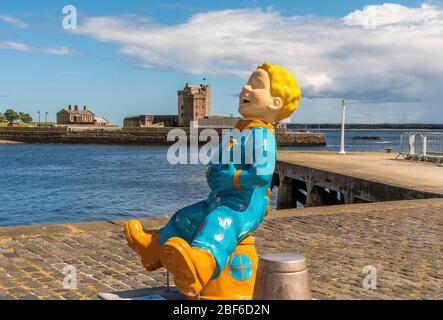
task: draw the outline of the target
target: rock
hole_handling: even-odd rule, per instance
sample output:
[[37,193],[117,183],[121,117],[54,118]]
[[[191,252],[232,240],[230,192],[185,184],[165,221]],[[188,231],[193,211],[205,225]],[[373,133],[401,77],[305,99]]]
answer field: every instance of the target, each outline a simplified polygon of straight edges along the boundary
[[351,139],[355,140],[382,140],[381,137],[375,136],[356,136]]
[[21,144],[21,142],[6,140],[0,140],[0,145],[5,144]]

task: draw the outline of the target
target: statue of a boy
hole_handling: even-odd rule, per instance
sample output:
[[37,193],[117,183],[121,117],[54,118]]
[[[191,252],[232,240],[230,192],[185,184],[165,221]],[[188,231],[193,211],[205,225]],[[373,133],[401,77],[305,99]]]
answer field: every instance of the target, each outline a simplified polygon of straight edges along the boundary
[[[280,66],[263,63],[253,73],[241,92],[238,111],[245,118],[237,123],[236,127],[241,133],[239,140],[235,135],[231,135],[222,141],[219,148],[220,161],[224,152],[231,153],[233,160],[229,157],[228,163],[218,163],[214,161],[208,166],[207,179],[211,192],[206,200],[201,201],[177,211],[163,228],[154,232],[145,232],[141,224],[136,220],[129,221],[124,227],[129,246],[141,255],[141,262],[148,271],[153,271],[163,266],[173,274],[176,287],[183,293],[190,296],[196,296],[211,279],[215,279],[225,267],[238,242],[243,239],[260,225],[268,209],[270,200],[270,187],[276,160],[276,145],[272,123],[289,117],[297,107],[302,95],[297,82],[293,75]],[[235,162],[235,148],[239,148],[241,155]]]

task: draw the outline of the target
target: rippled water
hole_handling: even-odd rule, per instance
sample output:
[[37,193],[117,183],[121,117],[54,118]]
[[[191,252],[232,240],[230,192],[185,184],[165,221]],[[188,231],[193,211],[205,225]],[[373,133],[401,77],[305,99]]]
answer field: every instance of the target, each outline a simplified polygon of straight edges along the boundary
[[[166,159],[167,147],[141,146],[68,145],[0,145],[0,225],[13,225],[43,223],[59,223],[71,221],[81,221],[113,219],[127,219],[134,216],[156,216],[173,213],[182,207],[205,198],[210,189],[206,185],[204,165],[170,165]],[[372,131],[348,130],[347,135],[347,151],[383,151],[386,146],[398,147],[400,131]],[[328,150],[338,150],[339,142],[339,130],[324,131],[329,146],[312,148],[292,148],[295,149]],[[369,141],[351,140],[352,136],[373,135],[382,137],[382,141]],[[275,205],[275,192],[271,204]]]
[[132,216],[152,216],[170,214],[180,207],[202,198],[209,190],[205,182],[204,167],[200,165],[170,165],[166,160],[167,147],[108,146],[92,145],[1,145],[0,149],[0,169],[1,181],[0,204],[0,225],[11,225],[37,223],[54,223],[103,219],[125,219]]
[[[404,131],[390,130],[345,130],[345,146],[346,151],[384,152],[386,147],[392,148],[394,153],[398,150],[400,141],[400,134]],[[312,132],[319,132],[324,133],[327,141],[327,146],[323,147],[314,147],[308,149],[317,150],[325,150],[332,151],[339,150],[340,142],[340,130],[321,130]],[[353,138],[358,136],[371,136],[380,137],[382,140],[354,140]],[[306,149],[304,148],[288,148],[291,149]]]

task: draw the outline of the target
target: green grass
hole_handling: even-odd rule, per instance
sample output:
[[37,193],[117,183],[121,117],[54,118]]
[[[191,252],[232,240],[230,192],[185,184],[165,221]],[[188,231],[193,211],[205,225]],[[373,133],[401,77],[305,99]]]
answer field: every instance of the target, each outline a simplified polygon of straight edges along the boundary
[[[56,122],[46,122],[46,125],[56,125]],[[29,124],[33,125],[38,126],[39,123],[37,122],[32,122]],[[42,121],[41,123],[40,121],[40,125],[45,125],[45,122]]]
[[[8,123],[6,122],[4,123],[0,123],[0,127],[7,127],[8,125]],[[28,127],[29,125],[30,124],[22,123],[19,125],[22,127]]]
[[[31,122],[30,124],[24,123],[20,123],[20,127],[39,126],[37,125],[40,123],[36,122]],[[0,125],[0,127],[7,127],[8,125],[8,123],[6,122],[1,122]],[[47,122],[47,125],[54,125],[57,123],[53,122]],[[45,125],[45,123],[44,122],[40,122],[41,125]]]

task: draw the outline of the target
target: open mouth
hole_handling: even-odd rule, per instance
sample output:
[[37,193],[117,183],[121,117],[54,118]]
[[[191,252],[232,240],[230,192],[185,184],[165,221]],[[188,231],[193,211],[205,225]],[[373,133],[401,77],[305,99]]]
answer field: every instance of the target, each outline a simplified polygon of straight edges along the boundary
[[242,101],[242,103],[250,103],[250,100],[248,98],[244,97]]

